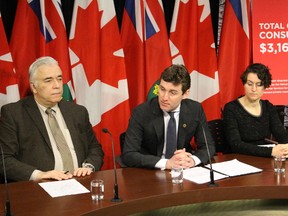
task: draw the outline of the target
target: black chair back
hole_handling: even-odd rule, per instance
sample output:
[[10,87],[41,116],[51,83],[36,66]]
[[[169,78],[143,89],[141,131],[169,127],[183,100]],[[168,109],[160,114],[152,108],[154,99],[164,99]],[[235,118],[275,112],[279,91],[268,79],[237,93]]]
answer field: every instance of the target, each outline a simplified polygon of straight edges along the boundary
[[223,123],[223,119],[218,119],[214,120],[208,121],[208,126],[210,130],[212,136],[214,140],[216,149],[216,154],[222,153],[223,154],[230,153],[230,149],[228,144],[226,143],[225,142],[224,132]]

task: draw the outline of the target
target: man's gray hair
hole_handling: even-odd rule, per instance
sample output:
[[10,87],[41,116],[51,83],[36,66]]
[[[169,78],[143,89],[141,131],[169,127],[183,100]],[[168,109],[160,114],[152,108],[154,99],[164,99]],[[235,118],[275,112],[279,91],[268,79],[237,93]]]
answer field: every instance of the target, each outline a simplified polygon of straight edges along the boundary
[[53,58],[49,56],[43,56],[45,57],[41,57],[37,59],[30,65],[29,70],[29,81],[32,83],[36,84],[35,78],[35,74],[38,72],[38,68],[43,65],[57,65],[59,66],[58,62]]

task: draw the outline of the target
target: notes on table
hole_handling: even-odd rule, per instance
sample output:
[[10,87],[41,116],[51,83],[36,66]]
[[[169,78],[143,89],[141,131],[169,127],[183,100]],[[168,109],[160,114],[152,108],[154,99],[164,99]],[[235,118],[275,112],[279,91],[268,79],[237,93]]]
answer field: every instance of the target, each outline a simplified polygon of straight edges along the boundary
[[[214,180],[218,180],[230,177],[243,175],[255,173],[260,172],[263,170],[258,168],[257,168],[248,164],[241,162],[236,159],[231,160],[212,164],[212,167],[214,175]],[[210,182],[210,166],[209,164],[204,167],[194,167],[189,169],[185,169],[183,172],[183,178],[187,180],[189,180],[198,184],[201,184]]]
[[[260,172],[263,170],[258,168],[257,168],[248,164],[241,162],[236,159],[233,159],[233,160],[216,163],[212,164],[212,166],[213,170],[228,176],[230,177],[242,175],[255,173]],[[208,168],[208,165],[205,166]]]
[[57,197],[69,195],[79,194],[91,192],[76,180],[74,179],[68,179],[70,180],[55,181],[51,182],[47,182],[39,183],[40,186],[52,197]]
[[[183,172],[183,178],[187,180],[189,180],[198,184],[202,184],[205,183],[210,182],[210,170],[206,168],[202,167],[192,167],[194,168],[186,169]],[[214,180],[218,180],[220,179],[227,178],[228,176],[215,172],[214,173]]]

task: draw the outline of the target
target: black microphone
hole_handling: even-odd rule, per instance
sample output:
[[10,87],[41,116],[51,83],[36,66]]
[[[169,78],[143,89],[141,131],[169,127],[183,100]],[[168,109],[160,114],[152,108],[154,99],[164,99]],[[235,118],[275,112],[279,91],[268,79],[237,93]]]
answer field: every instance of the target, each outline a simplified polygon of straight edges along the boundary
[[6,191],[6,199],[5,210],[5,214],[3,215],[8,216],[12,216],[13,214],[11,213],[10,204],[10,197],[8,187],[6,172],[5,162],[4,158],[4,154],[3,149],[1,144],[0,143],[1,153],[3,166],[4,180]]
[[108,133],[110,135],[112,146],[112,152],[114,168],[114,176],[115,180],[114,187],[114,198],[111,199],[112,202],[122,202],[122,200],[123,199],[119,198],[118,193],[118,188],[117,177],[116,166],[115,157],[114,146],[114,142],[113,137],[109,130],[107,128],[103,128],[102,130],[104,133]]
[[208,144],[205,131],[203,126],[201,122],[201,121],[198,122],[200,123],[203,133],[203,135],[205,142],[206,147],[209,160],[210,170],[210,181],[208,185],[210,186],[208,187],[216,187],[219,185],[215,183],[214,178],[214,173],[212,167],[212,163],[211,158],[210,151],[208,147]]

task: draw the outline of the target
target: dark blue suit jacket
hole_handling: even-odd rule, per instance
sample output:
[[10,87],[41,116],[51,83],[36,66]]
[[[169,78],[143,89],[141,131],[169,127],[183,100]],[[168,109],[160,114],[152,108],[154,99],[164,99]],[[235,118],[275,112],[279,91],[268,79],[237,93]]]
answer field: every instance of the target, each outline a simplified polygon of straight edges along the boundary
[[[126,133],[125,142],[123,148],[122,160],[127,166],[136,167],[141,167],[154,168],[156,163],[161,159],[164,145],[164,123],[163,112],[160,108],[158,101],[158,97],[156,97],[138,106],[133,110]],[[177,149],[186,148],[186,151],[190,152],[199,158],[202,163],[207,163],[209,158],[207,152],[205,141],[201,124],[203,125],[206,135],[211,156],[215,155],[215,144],[208,128],[204,111],[200,103],[189,99],[183,99],[181,105],[179,119]],[[194,137],[198,148],[193,150],[190,143],[193,137]]]

